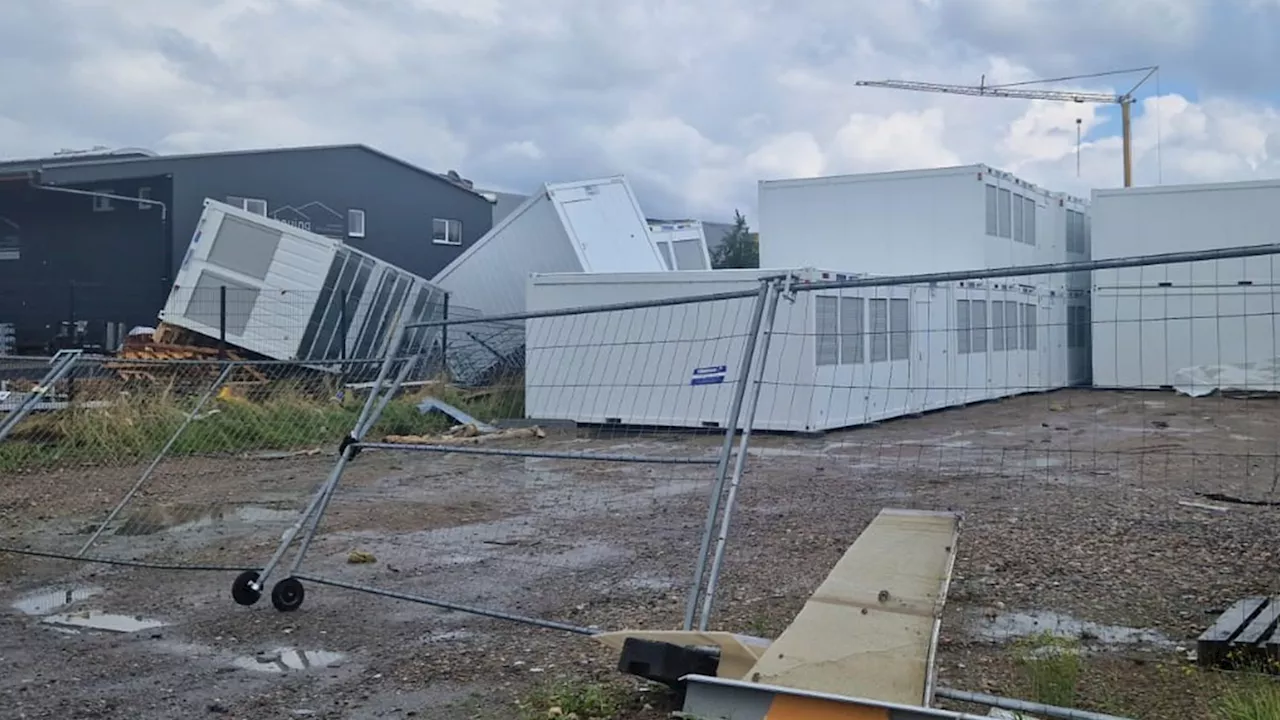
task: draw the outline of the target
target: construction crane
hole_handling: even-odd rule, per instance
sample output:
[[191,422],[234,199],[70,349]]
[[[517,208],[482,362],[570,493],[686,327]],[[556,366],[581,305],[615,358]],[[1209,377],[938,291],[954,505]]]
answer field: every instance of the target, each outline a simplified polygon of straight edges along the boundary
[[[1117,104],[1121,107],[1124,187],[1132,186],[1131,106],[1134,101],[1134,94],[1158,69],[1158,65],[1140,68],[1066,77],[997,85],[986,85],[984,75],[980,84],[976,86],[955,85],[912,81],[889,80],[879,81],[856,81],[858,86],[988,97],[1082,103]],[[1035,84],[1097,78],[1109,75],[1130,74],[1145,71],[1141,80],[1126,93],[1116,94],[1038,89],[1026,87]]]

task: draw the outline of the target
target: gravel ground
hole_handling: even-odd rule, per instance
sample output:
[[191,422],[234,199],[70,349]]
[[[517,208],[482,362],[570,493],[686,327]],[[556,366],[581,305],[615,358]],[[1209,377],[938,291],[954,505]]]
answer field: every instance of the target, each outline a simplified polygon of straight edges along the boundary
[[[1187,663],[1196,636],[1234,600],[1275,591],[1274,509],[1204,499],[1205,492],[1262,500],[1273,494],[1280,448],[1280,404],[1274,400],[1190,399],[1172,394],[1069,391],[960,408],[817,438],[757,437],[738,498],[713,627],[769,636],[780,631],[868,522],[884,507],[958,510],[965,518],[939,655],[941,682],[951,687],[1025,697],[1031,692],[1010,648],[1020,637],[1047,629],[1082,639],[1087,649],[1078,702],[1093,709],[1144,718],[1203,717],[1225,680]],[[167,718],[177,716],[280,718],[520,717],[515,702],[554,682],[617,687],[635,709],[620,716],[632,720],[663,717],[663,698],[614,672],[615,658],[586,637],[310,583],[303,608],[278,614],[266,599],[250,609],[230,601],[232,571],[172,572],[0,554],[0,695],[8,699],[0,716],[20,718]],[[616,463],[370,451],[354,462],[301,569],[311,575],[590,628],[675,627],[680,621],[714,466]],[[170,460],[90,552],[95,556],[252,567],[262,564],[333,460],[318,454],[274,459]],[[0,543],[43,551],[76,552],[140,469],[74,468],[0,479]],[[719,438],[631,433],[602,437],[580,433],[536,441],[539,450],[631,453],[656,458],[712,456]],[[57,612],[105,612],[165,623],[131,632],[77,631],[51,623]],[[349,564],[354,549],[373,554],[376,563]],[[1226,510],[1186,506],[1179,501],[1207,503]]]

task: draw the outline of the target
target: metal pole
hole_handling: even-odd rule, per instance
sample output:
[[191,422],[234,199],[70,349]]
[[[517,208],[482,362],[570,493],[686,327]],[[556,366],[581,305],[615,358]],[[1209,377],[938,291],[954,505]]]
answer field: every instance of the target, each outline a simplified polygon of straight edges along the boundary
[[763,382],[777,309],[783,290],[779,283],[775,282],[763,333],[763,339],[758,357],[752,391],[743,420],[743,429],[718,537],[713,561],[703,602],[702,612],[699,622],[699,630],[705,631],[709,621],[724,555],[733,507],[747,459],[750,435]]
[[1130,720],[1126,718],[1083,710],[1061,707],[985,694],[957,690],[946,688],[938,688],[935,692],[936,696],[957,701],[1005,709],[1017,712],[1024,712],[1064,720]]
[[225,285],[219,286],[219,333],[218,356],[220,360],[225,360],[227,356],[226,327],[227,323],[227,289]]
[[235,364],[227,364],[214,382],[203,394],[195,406],[184,418],[181,424],[171,435],[165,444],[132,487],[121,499],[103,522],[98,525],[94,532],[77,553],[75,557],[82,557],[95,543],[105,530],[150,478],[172,447],[208,401],[231,374]]
[[750,376],[750,370],[771,283],[763,280],[757,293],[741,359],[737,382],[728,417],[712,491],[693,578],[686,602],[683,630],[692,630],[697,606],[700,598],[707,558],[728,470],[734,437],[739,423],[742,404]]
[[[338,460],[327,478],[313,496],[307,507],[294,523],[286,530],[277,548],[260,573],[258,578],[249,584],[250,589],[261,592],[270,574],[279,563],[297,535],[308,524],[310,519],[340,479],[344,469],[356,450],[353,445],[344,445]],[[374,407],[375,398],[390,372],[405,326],[399,323],[399,316],[397,312],[395,329],[386,345],[384,359],[374,383],[349,436],[351,440],[357,441],[362,438],[366,419]]]
[[447,322],[449,318],[450,300],[451,295],[447,290],[444,294],[442,306],[442,320],[446,321],[441,327],[441,355],[442,371],[447,380],[449,370],[448,361],[448,332],[449,326]]

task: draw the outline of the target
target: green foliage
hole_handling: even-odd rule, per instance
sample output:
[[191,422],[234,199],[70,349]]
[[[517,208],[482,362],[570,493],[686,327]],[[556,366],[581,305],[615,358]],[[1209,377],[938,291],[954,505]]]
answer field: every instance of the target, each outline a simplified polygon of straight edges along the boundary
[[1222,695],[1214,701],[1212,708],[1214,720],[1280,720],[1280,683],[1265,675],[1249,674],[1243,680],[1228,687]]
[[718,269],[743,269],[759,267],[759,251],[758,238],[750,231],[746,219],[739,211],[735,210],[735,217],[732,230],[714,250],[712,254],[712,267]]
[[1033,699],[1041,703],[1063,707],[1073,707],[1077,700],[1077,688],[1083,668],[1083,659],[1077,642],[1045,632],[1031,637],[1015,645],[1015,658]]
[[576,681],[560,681],[535,690],[517,703],[525,720],[613,720],[626,711],[636,709],[637,697],[626,688],[615,684],[591,683]]

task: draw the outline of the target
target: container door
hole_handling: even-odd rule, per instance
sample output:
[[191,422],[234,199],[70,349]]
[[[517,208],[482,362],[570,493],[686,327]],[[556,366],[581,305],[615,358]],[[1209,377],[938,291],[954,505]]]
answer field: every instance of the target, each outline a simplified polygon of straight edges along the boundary
[[950,357],[948,344],[951,336],[946,314],[945,295],[940,293],[936,298],[915,300],[914,337],[910,377],[912,390],[911,407],[916,410],[928,410],[948,406],[949,365]]

